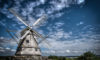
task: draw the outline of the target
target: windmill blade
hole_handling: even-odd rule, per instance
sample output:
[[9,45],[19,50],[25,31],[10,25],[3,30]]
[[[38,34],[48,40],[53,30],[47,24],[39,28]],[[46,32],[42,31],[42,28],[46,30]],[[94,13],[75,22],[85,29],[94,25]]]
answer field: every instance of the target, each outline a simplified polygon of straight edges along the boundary
[[43,37],[41,34],[42,38],[41,36],[41,42],[40,40],[39,44],[43,42],[45,42],[50,48],[51,44],[45,39],[48,37]]
[[25,21],[24,23],[24,19],[16,12],[11,8],[8,10],[15,15],[18,19],[19,20],[28,27],[30,27]]
[[33,30],[32,30],[35,34],[37,36],[41,38],[41,40],[38,44],[42,43],[43,41],[49,46],[51,46],[46,39],[46,37],[44,37],[40,34]]
[[49,47],[52,45],[44,38],[42,38],[42,39],[39,43],[39,44],[43,42],[45,42],[48,48]]
[[10,33],[8,29],[6,30],[11,37],[11,38],[15,40],[17,44],[18,44],[18,43],[15,37]]
[[[30,28],[29,31],[26,32],[21,38],[21,39],[25,38],[25,37],[30,31],[31,29],[32,31],[32,27],[30,27],[25,21],[24,23],[24,19],[17,13],[12,9],[9,9],[9,11],[13,13],[20,21],[28,27]],[[35,26],[41,21],[44,20],[46,16],[44,16],[40,18],[32,25]],[[38,37],[42,37],[40,34],[35,31],[33,31]]]
[[20,38],[16,35],[18,34],[12,33],[16,36],[15,37],[19,39]]
[[46,19],[47,21],[47,17],[44,13],[44,15],[38,19],[37,20],[33,25],[33,27],[38,26],[44,22]]
[[24,19],[17,13],[12,9],[10,7],[9,11],[15,15],[23,24],[26,24],[24,25],[30,28],[30,30],[25,33],[21,38],[21,39],[25,38],[25,36],[29,33],[32,28],[33,27],[30,27],[25,21],[24,23]]
[[11,40],[12,40],[12,38],[8,39]]
[[15,30],[8,30],[9,32],[13,32],[13,34],[14,34],[15,37],[19,39],[19,36],[18,38],[17,34],[14,33],[14,32],[18,32]]
[[32,30],[37,37],[44,38],[43,36],[36,31],[34,30]]
[[45,41],[49,44],[46,39],[48,37],[46,36],[47,37],[42,37],[42,40],[38,43],[43,43],[41,42]]
[[15,30],[7,30],[10,32],[18,32]]
[[20,38],[21,40],[25,38],[30,31],[30,29]]
[[42,38],[42,35],[37,32],[38,31],[32,30],[36,36]]

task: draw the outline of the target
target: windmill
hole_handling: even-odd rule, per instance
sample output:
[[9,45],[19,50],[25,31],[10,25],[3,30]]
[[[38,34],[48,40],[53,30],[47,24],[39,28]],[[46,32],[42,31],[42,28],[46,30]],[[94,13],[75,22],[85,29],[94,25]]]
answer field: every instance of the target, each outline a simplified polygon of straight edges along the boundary
[[[27,55],[32,56],[41,56],[41,52],[39,47],[38,46],[39,43],[38,43],[36,38],[35,37],[41,38],[40,44],[42,41],[46,41],[44,37],[33,29],[35,26],[36,26],[42,21],[46,20],[46,15],[44,15],[38,19],[37,20],[32,26],[28,25],[21,16],[17,13],[11,8],[11,9],[8,10],[15,15],[19,20],[20,21],[26,26],[26,28],[22,30],[20,34],[22,36],[18,39],[21,41],[19,41],[17,49],[15,55],[22,56],[29,56]],[[11,35],[11,34],[10,33],[10,35]]]

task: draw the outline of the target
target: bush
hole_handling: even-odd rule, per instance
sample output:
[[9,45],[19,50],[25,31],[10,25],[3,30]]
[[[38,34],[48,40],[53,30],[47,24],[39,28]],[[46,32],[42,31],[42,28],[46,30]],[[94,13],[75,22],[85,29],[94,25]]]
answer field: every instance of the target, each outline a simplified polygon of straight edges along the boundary
[[59,57],[55,56],[50,56],[47,58],[52,59],[57,59]]
[[47,58],[55,60],[66,60],[66,57],[62,57],[54,56],[50,56]]
[[87,52],[77,58],[79,60],[94,60],[96,57],[96,55],[89,51],[90,52]]

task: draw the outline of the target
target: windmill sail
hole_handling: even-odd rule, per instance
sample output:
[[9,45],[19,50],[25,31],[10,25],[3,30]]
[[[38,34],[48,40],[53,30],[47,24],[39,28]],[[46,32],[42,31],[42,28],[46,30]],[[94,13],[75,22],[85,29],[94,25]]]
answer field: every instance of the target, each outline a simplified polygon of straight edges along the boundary
[[[25,21],[24,23],[24,19],[16,12],[12,9],[9,9],[9,11],[13,13],[24,25],[25,23],[25,27],[26,26],[31,29],[28,30],[32,30],[32,26],[31,28]],[[20,39],[22,39],[26,37],[26,35],[31,31],[27,31]],[[33,32],[37,35],[35,36],[41,37],[39,33],[37,33],[34,29]],[[34,26],[42,19],[40,19],[36,21],[34,25],[33,23]]]
[[17,45],[18,43],[18,42],[14,36],[10,33],[8,29],[6,29],[7,33],[11,36],[12,39],[16,41]]
[[24,19],[16,12],[12,9],[9,9],[9,11],[13,13],[20,21],[28,27],[30,27],[25,21],[24,23]]
[[35,20],[35,24],[34,22],[33,27],[38,26],[44,22],[46,19],[47,21],[47,16],[45,14],[43,15],[38,19],[37,20],[36,22]]

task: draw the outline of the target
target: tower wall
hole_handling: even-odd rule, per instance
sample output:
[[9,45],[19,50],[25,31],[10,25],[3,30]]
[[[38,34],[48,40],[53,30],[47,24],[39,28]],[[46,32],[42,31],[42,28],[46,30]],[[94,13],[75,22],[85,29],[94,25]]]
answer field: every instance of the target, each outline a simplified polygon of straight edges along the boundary
[[[30,31],[30,33],[22,40],[21,40],[19,44],[15,55],[19,55],[26,56],[30,55],[33,56],[31,55],[36,56],[34,55],[40,56],[41,55],[40,48],[39,49],[38,44],[35,38],[34,37],[33,33]],[[25,32],[26,32],[26,31],[25,30]]]

